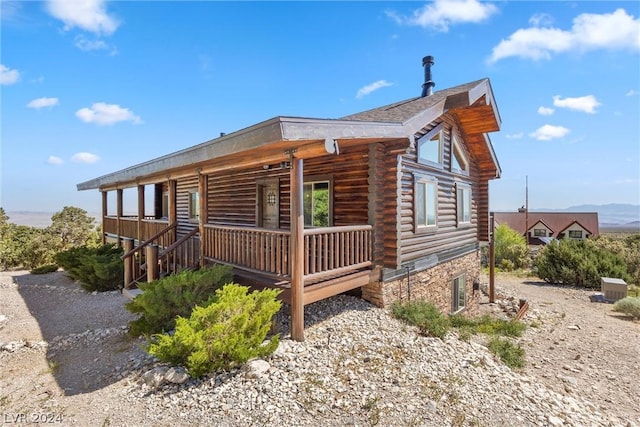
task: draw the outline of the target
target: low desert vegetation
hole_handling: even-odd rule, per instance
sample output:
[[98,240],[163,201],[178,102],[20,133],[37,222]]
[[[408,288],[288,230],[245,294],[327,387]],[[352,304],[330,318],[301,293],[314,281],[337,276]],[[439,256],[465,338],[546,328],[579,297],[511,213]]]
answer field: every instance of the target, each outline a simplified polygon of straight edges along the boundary
[[177,316],[188,317],[196,305],[206,306],[215,300],[215,291],[232,282],[232,268],[227,266],[217,265],[212,267],[193,271],[185,270],[177,274],[171,275],[149,283],[140,283],[139,287],[143,292],[126,304],[127,311],[141,316],[129,323],[129,332],[131,336],[150,335],[165,332],[174,329]]
[[197,378],[212,372],[228,370],[241,365],[252,358],[265,356],[274,352],[279,344],[279,335],[275,335],[265,342],[272,325],[272,317],[279,311],[281,304],[277,299],[278,290],[268,289],[248,293],[249,288],[235,284],[227,284],[223,288],[216,290],[214,298],[205,306],[195,306],[189,317],[177,317],[174,334],[155,334],[147,351],[162,361],[175,365],[185,366],[191,376]]
[[622,313],[634,319],[640,319],[640,298],[634,297],[627,297],[622,299],[615,302],[613,307],[613,311]]
[[433,304],[425,301],[414,301],[410,302],[397,302],[391,305],[391,312],[393,316],[417,327],[422,335],[443,339],[452,327],[457,331],[460,339],[467,340],[473,335],[481,333],[490,336],[488,348],[506,364],[511,367],[521,367],[525,365],[524,356],[525,352],[522,347],[503,337],[515,338],[520,337],[526,328],[526,324],[513,320],[500,319],[486,315],[474,318],[465,317],[459,314],[449,315],[442,314]]

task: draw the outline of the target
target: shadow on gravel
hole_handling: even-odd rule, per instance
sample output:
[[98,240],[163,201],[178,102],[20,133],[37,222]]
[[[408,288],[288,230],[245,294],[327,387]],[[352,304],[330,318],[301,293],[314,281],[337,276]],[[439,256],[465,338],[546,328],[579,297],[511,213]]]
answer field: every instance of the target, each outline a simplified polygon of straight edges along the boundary
[[134,356],[143,352],[137,340],[130,338],[123,328],[133,316],[124,309],[125,298],[118,292],[99,293],[94,295],[85,291],[77,284],[65,276],[64,272],[57,272],[44,275],[25,274],[13,277],[18,286],[18,290],[33,317],[37,320],[44,340],[49,344],[46,356],[52,374],[66,396],[91,392],[109,385],[119,380],[119,375],[127,365],[131,364]]

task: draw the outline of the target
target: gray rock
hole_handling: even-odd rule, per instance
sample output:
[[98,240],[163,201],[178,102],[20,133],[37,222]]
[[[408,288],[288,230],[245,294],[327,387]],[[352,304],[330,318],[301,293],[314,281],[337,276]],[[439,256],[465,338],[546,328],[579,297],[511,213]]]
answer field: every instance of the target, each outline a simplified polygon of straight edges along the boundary
[[245,366],[246,374],[248,378],[260,378],[264,377],[271,367],[269,363],[264,360],[260,359],[255,359],[248,362]]
[[143,374],[141,378],[146,385],[150,387],[155,388],[165,383],[165,376],[169,369],[168,367],[164,366],[159,366],[148,371]]
[[173,367],[168,369],[164,375],[164,380],[171,383],[178,384],[183,384],[189,379],[189,375],[185,369],[181,367]]

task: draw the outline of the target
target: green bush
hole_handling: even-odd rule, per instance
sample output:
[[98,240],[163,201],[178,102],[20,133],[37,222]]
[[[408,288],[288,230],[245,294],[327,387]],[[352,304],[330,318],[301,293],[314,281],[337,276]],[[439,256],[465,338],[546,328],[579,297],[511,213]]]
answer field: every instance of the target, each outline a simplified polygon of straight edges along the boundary
[[565,239],[558,241],[554,241],[544,247],[538,254],[535,261],[535,270],[538,277],[550,283],[581,286],[589,288],[600,288],[600,277],[616,277],[624,279],[628,279],[626,262],[617,254],[602,247],[589,240],[576,240]]
[[205,307],[195,306],[189,318],[178,317],[174,335],[164,334],[156,335],[157,342],[150,344],[148,351],[162,361],[177,365],[186,366],[191,377],[200,377],[210,372],[230,369],[241,364],[254,357],[262,357],[275,351],[279,343],[279,336],[275,334],[265,346],[263,343],[271,327],[271,319],[280,308],[281,303],[276,298],[280,291],[269,289],[248,293],[248,288],[234,284],[229,284],[216,291],[215,301]]
[[421,334],[438,338],[443,339],[449,330],[450,326],[449,318],[445,316],[431,303],[424,301],[415,301],[406,303],[396,302],[391,305],[391,312],[395,317],[418,327]]
[[519,345],[513,343],[507,339],[494,336],[489,341],[487,346],[491,352],[499,357],[505,364],[511,368],[520,368],[525,366],[525,361],[524,357],[525,353],[524,349]]
[[90,292],[96,291],[101,292],[119,289],[123,287],[123,263],[121,259],[123,252],[122,248],[119,248],[112,244],[108,244],[98,247],[90,247],[84,246],[71,248],[55,255],[55,262],[64,269],[69,277],[80,282],[80,286],[84,289]]
[[32,274],[45,274],[53,272],[55,272],[58,270],[58,266],[55,264],[48,264],[35,268],[29,272]]
[[509,227],[505,224],[501,224],[494,229],[495,237],[495,263],[500,266],[503,271],[510,271],[527,266],[529,253],[525,237]]
[[129,323],[129,333],[133,336],[148,335],[172,330],[175,326],[175,321],[178,316],[187,317],[196,305],[207,305],[215,296],[215,291],[228,283],[232,283],[232,267],[218,265],[213,267],[192,271],[185,270],[177,274],[171,275],[150,283],[142,283],[138,285],[143,292],[125,305],[129,312],[142,314],[139,318]]
[[640,298],[630,297],[626,297],[622,299],[617,301],[616,301],[613,307],[613,311],[623,313],[635,319],[640,319]]

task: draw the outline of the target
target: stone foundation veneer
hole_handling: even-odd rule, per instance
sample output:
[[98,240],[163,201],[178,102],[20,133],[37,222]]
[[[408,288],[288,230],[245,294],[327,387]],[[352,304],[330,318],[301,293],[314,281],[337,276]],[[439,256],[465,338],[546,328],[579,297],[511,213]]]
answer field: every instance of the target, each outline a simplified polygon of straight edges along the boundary
[[[478,305],[479,291],[473,292],[473,281],[479,281],[480,267],[480,250],[440,264],[419,272],[410,272],[411,296],[411,301],[424,300],[434,303],[443,313],[451,313],[452,305],[452,290],[454,278],[464,274],[466,291],[465,315],[474,315],[478,313]],[[408,301],[409,295],[406,276],[402,277],[385,283],[379,282],[374,282],[362,287],[362,298],[380,307],[387,307],[396,300]]]

